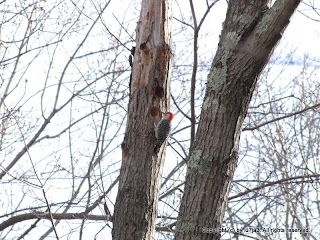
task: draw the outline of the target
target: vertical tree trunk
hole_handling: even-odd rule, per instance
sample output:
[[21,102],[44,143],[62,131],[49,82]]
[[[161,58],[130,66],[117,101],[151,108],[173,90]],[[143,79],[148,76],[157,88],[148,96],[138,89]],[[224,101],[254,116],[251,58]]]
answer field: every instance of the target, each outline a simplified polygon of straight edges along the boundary
[[277,0],[272,8],[268,9],[268,0],[230,0],[226,18],[220,38],[219,46],[208,77],[206,93],[202,108],[201,117],[192,151],[189,158],[186,183],[178,220],[175,238],[180,240],[197,239],[219,239],[219,232],[212,232],[221,227],[229,189],[237,163],[237,154],[242,124],[248,108],[249,103],[259,75],[268,61],[273,49],[277,44],[291,17],[301,0]]
[[156,140],[154,132],[154,127],[160,116],[159,111],[167,111],[169,107],[170,87],[170,78],[169,73],[171,54],[171,34],[170,29],[171,17],[170,13],[171,5],[171,0],[142,0],[141,7],[141,13],[137,28],[136,45],[132,74],[127,126],[124,141],[122,144],[122,164],[120,172],[120,177],[118,193],[114,211],[112,236],[114,240],[133,239],[152,239],[152,234],[154,230],[157,211],[157,206],[164,155],[163,147],[157,156],[152,155]]

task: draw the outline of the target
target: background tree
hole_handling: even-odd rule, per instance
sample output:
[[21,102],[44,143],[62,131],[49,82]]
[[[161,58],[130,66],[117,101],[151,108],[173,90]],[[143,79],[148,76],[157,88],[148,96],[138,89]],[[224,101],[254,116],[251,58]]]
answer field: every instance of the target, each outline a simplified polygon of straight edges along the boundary
[[196,137],[188,161],[188,168],[184,193],[179,214],[177,229],[175,236],[178,239],[191,239],[195,237],[206,239],[220,239],[219,232],[207,234],[199,229],[206,228],[220,229],[222,223],[230,185],[236,168],[238,157],[239,140],[242,126],[257,79],[268,61],[273,49],[281,38],[282,33],[289,23],[289,19],[301,1],[276,1],[269,10],[269,1],[230,1],[225,22],[222,31],[218,48],[209,73],[207,87]]

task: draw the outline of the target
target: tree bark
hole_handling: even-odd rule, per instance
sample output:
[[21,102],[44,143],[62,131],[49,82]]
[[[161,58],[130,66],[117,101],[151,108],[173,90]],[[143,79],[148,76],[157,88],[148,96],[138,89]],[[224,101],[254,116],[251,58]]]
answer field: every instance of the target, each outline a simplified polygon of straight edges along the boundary
[[202,107],[201,117],[192,151],[189,156],[185,190],[180,209],[175,236],[175,239],[220,239],[219,229],[222,223],[230,185],[236,168],[239,139],[242,126],[257,79],[268,61],[273,50],[281,38],[282,34],[289,22],[290,18],[299,4],[301,0],[277,0],[272,7],[268,9],[268,0],[230,0],[226,18],[220,38],[218,49],[212,64],[208,78],[206,93]]
[[157,207],[164,156],[164,147],[160,149],[158,156],[155,156],[153,151],[155,146],[156,140],[154,129],[155,125],[160,119],[160,114],[159,109],[163,112],[169,110],[170,83],[171,37],[170,27],[171,19],[171,0],[142,0],[140,20],[138,21],[136,43],[130,88],[130,97],[128,109],[128,118],[126,131],[124,140],[122,144],[122,164],[120,172],[119,188],[114,210],[112,235],[114,240],[133,239],[152,239],[152,234],[154,230],[157,213]]

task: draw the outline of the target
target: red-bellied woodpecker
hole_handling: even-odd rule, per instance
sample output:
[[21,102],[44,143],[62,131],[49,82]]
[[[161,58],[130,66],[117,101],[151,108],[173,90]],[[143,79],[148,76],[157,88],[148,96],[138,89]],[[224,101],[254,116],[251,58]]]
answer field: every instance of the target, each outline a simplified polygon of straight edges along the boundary
[[169,136],[171,128],[171,121],[173,120],[174,116],[171,112],[166,112],[164,115],[162,120],[160,120],[155,130],[155,135],[157,139],[157,141],[156,145],[154,149],[154,154],[157,154],[160,148],[167,138]]

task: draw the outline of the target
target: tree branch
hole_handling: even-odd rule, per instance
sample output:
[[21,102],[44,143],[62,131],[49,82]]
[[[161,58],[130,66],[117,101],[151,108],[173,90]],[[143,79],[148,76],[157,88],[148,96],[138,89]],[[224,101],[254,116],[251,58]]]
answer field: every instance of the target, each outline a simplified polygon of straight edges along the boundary
[[29,213],[16,216],[12,217],[0,224],[0,231],[2,231],[8,227],[20,222],[33,219],[44,219],[51,220],[51,216],[53,219],[66,220],[70,220],[83,219],[87,220],[104,221],[109,221],[111,220],[109,216],[95,215],[91,215],[83,213],[64,213],[66,214],[52,213],[50,216],[50,213],[46,212],[35,212],[33,213]]
[[267,121],[254,127],[249,127],[245,128],[244,127],[242,131],[250,131],[255,130],[261,127],[274,122],[282,120],[286,118],[287,118],[300,114],[309,110],[314,109],[320,106],[320,103],[319,103],[312,106],[308,107],[296,112],[280,117]]
[[320,174],[315,174],[313,175],[308,175],[298,176],[287,178],[281,179],[277,181],[270,182],[266,184],[261,185],[251,189],[249,189],[243,192],[236,195],[232,196],[228,198],[229,201],[242,196],[246,195],[251,192],[257,191],[267,187],[273,186],[273,185],[285,183],[294,180],[308,178],[319,178],[320,176]]
[[196,123],[195,108],[195,97],[196,79],[198,60],[198,27],[193,2],[194,1],[190,0],[190,6],[192,14],[194,27],[194,33],[193,52],[193,66],[191,82],[191,101],[190,99],[191,107],[191,131],[190,136],[191,134],[190,141],[190,149],[192,149],[192,147],[195,137],[195,127]]

